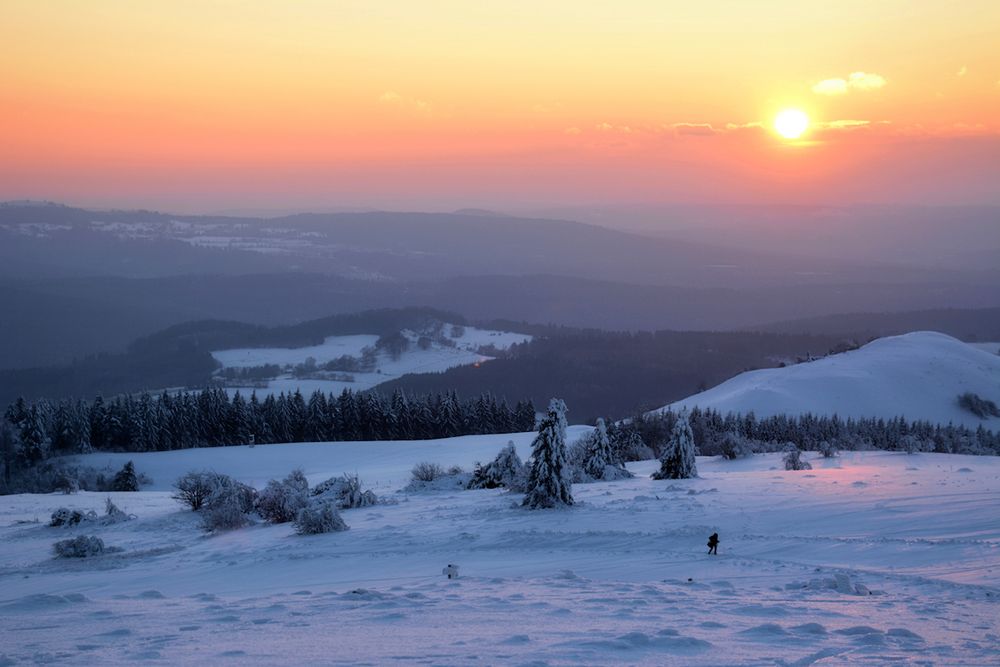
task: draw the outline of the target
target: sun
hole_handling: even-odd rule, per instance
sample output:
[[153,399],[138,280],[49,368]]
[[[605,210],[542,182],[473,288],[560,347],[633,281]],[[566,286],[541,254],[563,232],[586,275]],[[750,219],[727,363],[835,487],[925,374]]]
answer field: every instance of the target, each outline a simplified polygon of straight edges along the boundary
[[809,124],[809,118],[804,112],[798,109],[784,109],[775,118],[774,123],[774,127],[778,134],[787,139],[796,139],[802,136],[808,128]]

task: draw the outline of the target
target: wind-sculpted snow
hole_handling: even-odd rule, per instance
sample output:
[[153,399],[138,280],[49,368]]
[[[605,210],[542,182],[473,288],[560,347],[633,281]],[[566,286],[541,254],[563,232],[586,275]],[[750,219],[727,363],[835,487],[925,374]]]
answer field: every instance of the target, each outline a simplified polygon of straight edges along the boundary
[[[181,665],[229,659],[255,664],[730,665],[891,664],[994,665],[1000,660],[1000,464],[995,457],[848,451],[833,460],[805,452],[813,471],[784,471],[779,453],[732,460],[698,458],[699,479],[651,480],[658,461],[627,464],[635,478],[575,485],[573,508],[531,511],[518,507],[521,496],[501,489],[403,491],[414,462],[435,461],[446,467],[490,460],[510,439],[525,457],[532,433],[426,442],[302,444],[131,455],[138,471],[152,476],[159,490],[134,493],[8,496],[0,511],[0,664],[121,664],[142,661]],[[196,513],[176,502],[167,489],[174,471],[191,463],[261,486],[301,466],[312,484],[348,471],[378,490],[380,504],[340,511],[350,530],[300,537],[292,524],[264,525],[205,536]],[[48,527],[47,519],[57,507],[101,512],[107,496],[134,520],[103,526]],[[91,533],[120,550],[84,559],[53,559],[53,542]],[[720,533],[719,556],[706,555],[705,538]],[[461,577],[449,580],[440,573],[449,562],[460,566]],[[589,430],[572,427],[568,439],[577,440]]]
[[991,430],[1000,430],[1000,418],[981,419],[958,405],[958,396],[969,391],[1000,404],[1000,357],[940,333],[917,332],[876,340],[857,350],[787,367],[746,372],[710,389],[668,406],[672,409],[699,407],[723,413],[753,413],[760,418],[782,414],[797,415],[808,413],[848,417],[882,417],[888,419],[903,416],[912,421],[962,425],[975,429],[981,425]]

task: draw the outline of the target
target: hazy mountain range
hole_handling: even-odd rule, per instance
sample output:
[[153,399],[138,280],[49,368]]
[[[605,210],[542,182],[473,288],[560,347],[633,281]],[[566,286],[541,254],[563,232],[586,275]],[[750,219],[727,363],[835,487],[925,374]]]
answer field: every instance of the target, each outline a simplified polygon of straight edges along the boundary
[[[642,234],[558,219],[522,218],[479,210],[451,214],[371,212],[303,214],[274,218],[175,215],[146,211],[93,211],[58,205],[19,202],[0,205],[0,349],[0,368],[50,366],[90,353],[120,351],[132,339],[184,321],[212,318],[274,325],[379,307],[429,306],[451,310],[473,319],[499,319],[620,330],[713,330],[761,327],[769,322],[854,312],[893,312],[948,308],[1000,307],[1000,270],[973,265],[971,269],[872,260],[869,239],[880,234],[851,234],[859,248],[858,257],[820,257],[821,253],[769,253],[767,245],[789,249],[776,230],[758,232],[761,238],[741,249],[732,240],[745,232],[718,233],[719,209],[706,209],[704,234],[678,228],[673,218],[655,232],[647,221]],[[993,252],[988,229],[980,208],[950,233],[956,239],[969,230],[968,251]],[[899,210],[887,224],[897,225]]]

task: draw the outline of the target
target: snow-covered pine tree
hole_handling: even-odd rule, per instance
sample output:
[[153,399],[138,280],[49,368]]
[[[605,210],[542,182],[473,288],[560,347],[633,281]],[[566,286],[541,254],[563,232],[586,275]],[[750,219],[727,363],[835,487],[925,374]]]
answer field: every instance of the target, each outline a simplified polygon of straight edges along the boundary
[[532,445],[533,452],[530,470],[526,486],[527,490],[522,505],[531,509],[548,508],[573,505],[570,474],[566,453],[565,435],[566,429],[566,407],[563,400],[552,398],[547,413],[540,423],[538,433]]
[[517,453],[513,441],[509,441],[507,446],[503,448],[492,462],[484,466],[478,464],[466,488],[471,489],[489,489],[503,487],[516,491],[521,490],[524,482],[524,465]]
[[661,457],[661,469],[652,475],[652,479],[683,479],[697,477],[694,437],[686,410],[678,416],[672,431],[671,436]]
[[118,473],[116,473],[111,483],[111,490],[118,492],[135,492],[139,491],[139,481],[134,469],[134,465],[132,461],[128,461]]
[[598,418],[595,430],[587,442],[585,457],[583,464],[583,471],[594,480],[604,479],[606,467],[612,464],[613,456],[610,441],[603,418]]

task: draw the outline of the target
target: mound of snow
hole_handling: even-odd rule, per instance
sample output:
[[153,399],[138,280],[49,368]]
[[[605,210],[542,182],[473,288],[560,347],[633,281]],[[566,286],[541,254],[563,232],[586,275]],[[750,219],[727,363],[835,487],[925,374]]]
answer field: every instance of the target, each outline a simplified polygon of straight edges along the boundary
[[754,413],[759,417],[787,414],[836,414],[842,417],[905,417],[911,420],[923,420],[941,424],[953,423],[975,428],[982,425],[991,430],[1000,429],[1000,418],[982,419],[961,408],[956,400],[960,394],[970,391],[1000,404],[1000,358],[944,334],[932,332],[915,332],[876,340],[857,350],[789,367],[746,372],[710,389],[667,406],[674,410],[696,406],[725,413]]

